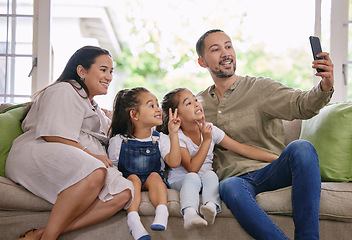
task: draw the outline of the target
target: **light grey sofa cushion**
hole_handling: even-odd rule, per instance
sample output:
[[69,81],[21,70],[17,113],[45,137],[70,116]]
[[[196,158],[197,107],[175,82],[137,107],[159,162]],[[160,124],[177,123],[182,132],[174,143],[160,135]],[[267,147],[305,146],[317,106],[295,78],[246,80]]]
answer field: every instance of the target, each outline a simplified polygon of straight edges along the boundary
[[[320,219],[325,219],[352,222],[352,183],[323,182],[322,186],[320,208]],[[46,201],[32,194],[22,187],[17,185],[8,179],[0,177],[0,209],[7,210],[41,211],[50,211],[53,205]],[[258,203],[264,210],[270,214],[292,216],[291,191],[291,187],[285,188],[269,192],[265,192],[257,195],[256,199]],[[182,217],[180,211],[179,192],[168,188],[168,207],[170,216],[175,217]],[[155,208],[149,200],[148,192],[143,191],[142,194],[142,200],[139,210],[140,216],[155,216]],[[227,217],[231,218],[234,216],[222,201],[222,211],[217,217]]]
[[17,210],[40,211],[49,211],[52,209],[53,205],[45,200],[41,198],[36,196],[25,189],[25,188],[18,185],[6,178],[0,176],[0,209],[5,210]]
[[[321,197],[320,206],[320,219],[325,219],[341,221],[352,222],[352,182],[339,183],[335,182],[323,182],[322,185]],[[256,199],[258,203],[266,212],[270,214],[274,214],[287,215],[292,216],[291,191],[291,187],[285,188],[269,192],[265,192],[257,195]]]

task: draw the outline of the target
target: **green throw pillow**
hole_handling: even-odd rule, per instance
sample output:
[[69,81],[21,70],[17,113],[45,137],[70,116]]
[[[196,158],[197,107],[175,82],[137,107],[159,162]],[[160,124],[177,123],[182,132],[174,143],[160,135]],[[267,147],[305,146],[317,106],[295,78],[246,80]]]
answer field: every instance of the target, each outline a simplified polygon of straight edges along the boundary
[[23,133],[20,120],[22,119],[24,112],[25,107],[21,104],[22,105],[17,105],[5,110],[2,112],[0,112],[0,175],[5,177],[5,166],[7,157],[9,152],[12,145],[13,140]]
[[323,108],[318,115],[308,120],[303,121],[302,124],[301,134],[300,138],[310,141],[316,149],[318,154],[322,181],[330,181],[345,182],[352,181],[352,102],[344,102],[340,103],[331,104]]

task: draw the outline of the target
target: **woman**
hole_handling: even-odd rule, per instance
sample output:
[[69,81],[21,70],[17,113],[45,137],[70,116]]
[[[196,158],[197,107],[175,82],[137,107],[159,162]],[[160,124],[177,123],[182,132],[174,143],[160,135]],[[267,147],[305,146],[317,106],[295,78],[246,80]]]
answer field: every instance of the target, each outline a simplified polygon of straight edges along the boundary
[[98,47],[86,46],[76,51],[69,60],[63,72],[56,82],[43,90],[37,95],[33,104],[22,124],[24,133],[15,140],[8,157],[6,165],[6,173],[7,177],[20,184],[36,195],[54,204],[52,211],[45,227],[37,230],[32,229],[23,234],[22,239],[55,239],[61,234],[95,224],[108,218],[123,208],[128,208],[132,200],[133,186],[131,182],[125,179],[117,169],[112,167],[112,163],[107,157],[104,145],[108,142],[106,135],[110,121],[101,110],[93,99],[97,95],[105,95],[112,79],[113,63],[111,56],[107,50]]

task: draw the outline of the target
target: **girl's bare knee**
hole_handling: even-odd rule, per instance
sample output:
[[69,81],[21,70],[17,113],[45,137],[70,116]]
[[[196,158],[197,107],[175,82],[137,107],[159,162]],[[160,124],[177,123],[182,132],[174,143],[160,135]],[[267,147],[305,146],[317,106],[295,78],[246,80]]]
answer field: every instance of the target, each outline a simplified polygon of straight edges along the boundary
[[162,182],[162,179],[160,175],[158,175],[160,174],[156,172],[152,172],[148,177],[147,180],[150,179],[154,181],[158,181],[161,180]]
[[165,185],[164,181],[163,180],[159,174],[155,172],[152,172],[148,177],[145,183],[145,187],[149,188],[148,189],[153,186],[155,186],[159,188],[163,186],[164,185]]
[[128,176],[127,179],[131,181],[133,184],[135,188],[141,188],[141,182],[140,178],[136,175],[134,174],[132,174]]

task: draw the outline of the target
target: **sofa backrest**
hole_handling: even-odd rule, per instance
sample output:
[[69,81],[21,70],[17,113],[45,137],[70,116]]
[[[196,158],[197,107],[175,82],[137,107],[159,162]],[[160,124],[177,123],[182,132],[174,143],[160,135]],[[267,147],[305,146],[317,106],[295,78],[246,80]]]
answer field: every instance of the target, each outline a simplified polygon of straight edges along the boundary
[[7,103],[1,103],[0,106],[0,112],[14,105],[15,104]]
[[301,131],[301,128],[302,120],[298,120],[286,121],[288,120],[283,120],[284,129],[285,133],[285,145],[287,145],[294,140],[295,140],[299,139]]
[[[285,143],[286,145],[294,140],[298,139],[300,135],[301,127],[302,120],[295,120],[291,121],[283,120],[284,129],[285,133]],[[13,106],[15,104],[7,103],[4,103],[0,104],[0,112],[4,110],[9,107]]]

